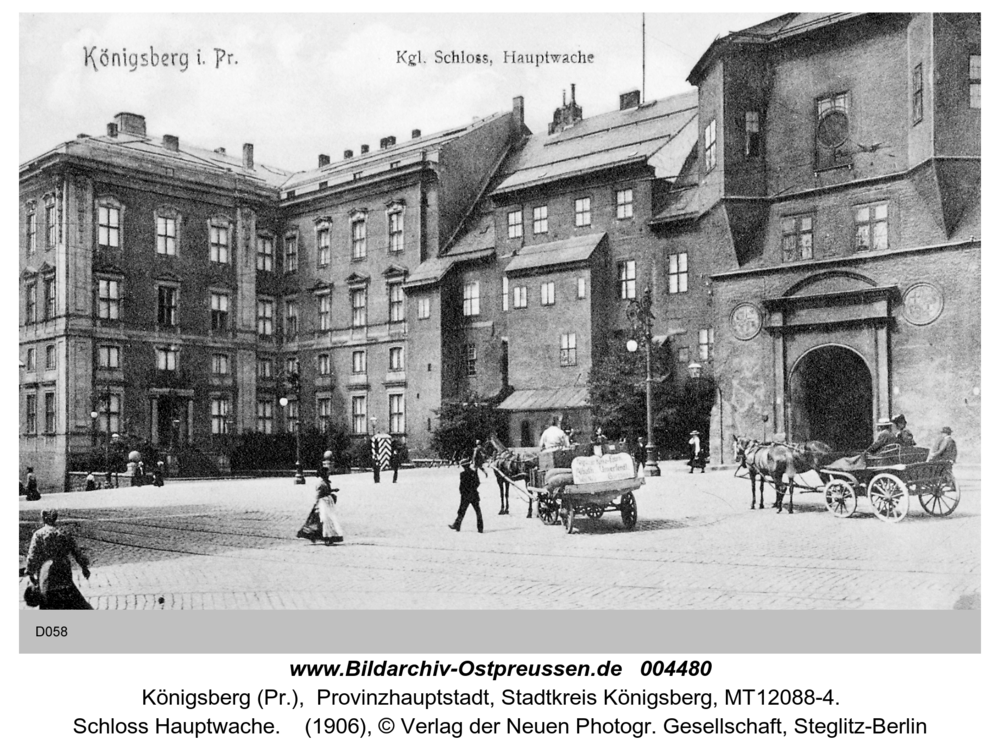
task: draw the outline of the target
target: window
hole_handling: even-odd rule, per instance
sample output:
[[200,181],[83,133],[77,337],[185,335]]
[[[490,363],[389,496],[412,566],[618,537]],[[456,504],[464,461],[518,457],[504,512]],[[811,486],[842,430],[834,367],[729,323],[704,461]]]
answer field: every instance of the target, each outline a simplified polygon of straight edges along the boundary
[[527,286],[515,286],[513,290],[513,309],[522,309],[527,307],[528,299],[527,290]]
[[44,431],[48,434],[54,434],[56,430],[55,397],[55,393],[44,393]]
[[760,152],[760,113],[756,111],[747,111],[745,114],[744,128],[745,134],[744,153],[747,158],[753,158],[759,156]]
[[297,336],[298,332],[299,312],[297,300],[285,300],[285,336],[289,338],[293,338]]
[[318,308],[318,329],[321,331],[327,331],[331,329],[331,307],[332,297],[329,293],[317,296]]
[[974,54],[969,56],[969,107],[975,109],[981,109],[981,54]]
[[363,434],[367,433],[367,398],[363,395],[354,395],[352,398],[352,430],[354,434]]
[[616,192],[616,215],[619,220],[633,217],[633,189],[624,189]]
[[856,251],[883,250],[888,249],[888,205],[883,203],[855,208],[856,246]]
[[32,394],[26,395],[25,414],[25,431],[28,435],[37,433],[37,396]]
[[25,299],[25,323],[30,324],[37,321],[37,285],[34,283],[30,283],[26,286]]
[[274,301],[267,299],[257,299],[257,331],[258,335],[269,336],[273,334],[274,314]]
[[366,258],[366,219],[363,215],[358,217],[354,217],[351,222],[352,259],[359,260]]
[[163,255],[172,256],[176,255],[177,243],[177,221],[176,217],[161,216],[156,216],[156,250],[158,254]]
[[682,346],[678,348],[677,355],[678,361],[681,363],[689,363],[691,359],[690,358],[690,349],[686,346]]
[[577,299],[584,299],[586,296],[586,277],[579,277],[577,280]]
[[229,300],[229,295],[225,293],[211,293],[211,325],[213,330],[226,330],[228,326]]
[[477,372],[477,348],[475,344],[467,344],[465,356],[466,364],[466,376],[475,376]]
[[688,256],[686,252],[684,253],[670,255],[668,261],[668,294],[681,293],[687,292],[688,288]]
[[54,198],[47,198],[44,212],[46,233],[46,243],[47,247],[52,247],[56,245],[57,236],[56,215],[56,210]]
[[99,418],[99,430],[108,433],[115,433],[120,431],[121,421],[121,395],[108,392],[101,396],[98,408]]
[[714,328],[699,329],[699,358],[702,362],[711,360],[714,356]]
[[258,399],[256,407],[256,430],[261,433],[268,434],[273,433],[273,426],[274,404],[273,399]]
[[210,261],[218,263],[229,263],[229,225],[219,222],[210,225]]
[[555,301],[555,293],[554,282],[546,282],[541,283],[540,290],[541,304],[544,306],[554,305]]
[[[103,204],[98,206],[98,243],[102,246],[116,248],[120,246],[120,226],[121,212],[119,207]],[[54,238],[50,241],[50,245],[54,245]]]
[[911,110],[912,125],[916,125],[923,120],[923,81],[922,64],[918,64],[913,68],[912,77]]
[[37,232],[35,206],[33,202],[25,215],[26,241],[26,251],[29,255],[36,252]]
[[850,136],[849,119],[849,96],[844,92],[832,96],[816,99],[816,167],[820,169],[848,165],[851,161],[851,150],[842,148]]
[[273,378],[273,360],[269,358],[257,358],[257,374],[258,378]]
[[100,369],[116,369],[120,368],[120,348],[117,346],[102,345],[98,347],[98,364]]
[[319,354],[317,357],[317,369],[320,376],[329,376],[331,373],[331,359],[329,354]]
[[228,433],[228,418],[230,410],[229,397],[215,397],[211,399],[211,430],[213,435],[222,435]]
[[161,371],[177,371],[177,358],[178,352],[175,347],[162,347],[156,349],[156,357],[157,369]]
[[467,317],[479,315],[480,311],[480,288],[478,280],[478,282],[466,283],[463,288],[463,314]]
[[228,354],[212,354],[212,373],[216,375],[228,375],[230,372],[230,359]]
[[54,370],[56,367],[56,350],[54,345],[47,345],[45,351],[45,370]]
[[711,171],[716,165],[717,160],[716,145],[716,122],[714,118],[704,129],[704,160],[706,173]]
[[625,300],[635,299],[636,295],[636,265],[634,260],[629,260],[618,263],[618,273],[620,284],[620,299]]
[[285,373],[290,376],[299,374],[299,361],[297,357],[291,357],[286,359],[285,366]]
[[285,236],[284,243],[285,252],[284,261],[284,271],[288,273],[297,271],[298,263],[297,236],[293,235]]
[[43,293],[44,315],[45,319],[54,319],[56,315],[56,300],[55,279],[52,277],[46,277],[43,281]]
[[782,236],[782,252],[784,261],[794,261],[813,258],[813,221],[812,216],[784,217],[781,222]]
[[274,239],[267,236],[258,236],[257,241],[257,260],[256,267],[258,271],[272,271],[274,262]]
[[365,327],[367,324],[367,290],[364,288],[358,288],[350,292],[352,315],[352,327],[356,328]]
[[577,349],[575,333],[561,334],[560,351],[560,366],[575,366],[577,363]]
[[401,434],[405,432],[404,409],[404,395],[400,394],[389,394],[389,431],[393,434]]
[[317,399],[317,406],[318,428],[321,433],[325,433],[330,430],[331,420],[331,397],[321,397]]
[[389,349],[389,371],[402,371],[404,368],[403,353],[403,347],[393,347]]
[[392,211],[388,215],[389,239],[389,248],[390,252],[398,253],[404,251],[404,234],[403,213],[401,209]]
[[160,285],[157,289],[158,302],[157,307],[157,321],[159,325],[166,326],[177,326],[178,291],[175,287]]
[[389,310],[389,322],[396,323],[404,321],[405,317],[404,295],[402,283],[397,282],[388,284]]
[[508,238],[514,239],[523,237],[523,216],[521,208],[513,211],[508,212]]
[[365,374],[367,371],[367,366],[366,351],[362,350],[356,350],[352,352],[352,372],[355,374]]
[[577,227],[590,226],[591,222],[591,202],[589,197],[581,198],[575,200],[575,224]]
[[509,280],[506,276],[502,278],[502,311],[508,311],[509,307]]
[[316,240],[317,238],[317,260],[318,266],[325,266],[329,265],[331,261],[330,238],[330,230],[329,226],[324,226],[317,229]]
[[299,419],[299,404],[297,400],[289,400],[285,408],[286,431],[291,433],[296,431],[296,429]]
[[534,234],[543,234],[548,232],[548,218],[547,205],[546,205],[533,208],[533,230]]
[[116,280],[112,280],[100,279],[98,285],[98,315],[100,319],[107,320],[118,320],[120,311],[119,300],[120,302],[120,283]]
[[431,301],[430,297],[425,296],[418,298],[417,307],[418,319],[426,319],[430,318]]
[[28,372],[33,372],[36,370],[35,355],[35,348],[29,348],[26,350],[25,363],[25,370]]

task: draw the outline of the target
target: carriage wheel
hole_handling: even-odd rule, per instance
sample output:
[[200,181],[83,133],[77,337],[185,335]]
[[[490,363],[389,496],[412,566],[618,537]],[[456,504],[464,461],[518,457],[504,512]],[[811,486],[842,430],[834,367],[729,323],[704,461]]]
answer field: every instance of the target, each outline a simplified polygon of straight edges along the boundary
[[585,508],[585,512],[588,518],[595,520],[600,519],[604,513],[604,507],[596,504],[590,504]]
[[546,494],[538,496],[538,518],[545,524],[552,525],[558,522],[558,513],[559,507],[557,503]]
[[877,517],[886,522],[897,522],[903,519],[908,512],[909,500],[909,494],[906,486],[897,476],[887,473],[881,473],[873,477],[869,483],[867,491]]
[[853,487],[847,482],[841,479],[835,479],[827,482],[824,491],[825,502],[830,512],[838,518],[848,518],[856,511],[857,499]]
[[620,508],[623,524],[627,530],[633,530],[637,521],[637,507],[633,492],[628,492],[622,496],[621,501]]
[[936,480],[927,486],[926,491],[919,494],[918,498],[921,505],[928,514],[935,516],[946,516],[952,513],[957,507],[961,497],[960,488],[952,473],[948,472],[945,476]]
[[573,532],[576,510],[573,505],[569,505],[565,513],[564,521],[567,535]]

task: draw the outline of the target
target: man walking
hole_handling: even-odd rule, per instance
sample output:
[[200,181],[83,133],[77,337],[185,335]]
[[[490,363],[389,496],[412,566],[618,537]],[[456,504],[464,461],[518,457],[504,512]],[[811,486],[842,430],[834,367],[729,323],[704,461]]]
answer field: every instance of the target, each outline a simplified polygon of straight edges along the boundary
[[461,462],[462,470],[460,474],[460,505],[455,522],[449,526],[452,530],[459,531],[464,516],[469,506],[473,506],[477,519],[477,529],[479,533],[483,533],[483,518],[479,502],[479,479],[478,474],[473,465],[471,458],[463,458]]

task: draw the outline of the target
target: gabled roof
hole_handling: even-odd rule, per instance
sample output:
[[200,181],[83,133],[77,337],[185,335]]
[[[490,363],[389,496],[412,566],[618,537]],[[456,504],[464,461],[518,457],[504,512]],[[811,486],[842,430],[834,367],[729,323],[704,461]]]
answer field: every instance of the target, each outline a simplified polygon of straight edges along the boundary
[[673,177],[679,171],[684,159],[697,138],[697,91],[693,90],[625,110],[611,112],[585,119],[565,130],[551,135],[540,134],[530,137],[506,170],[508,174],[495,191],[494,195],[543,184],[589,172],[629,164],[653,164],[661,177]]
[[606,237],[606,233],[600,233],[523,247],[504,270],[505,274],[510,275],[535,269],[559,266],[580,265],[587,263],[601,242]]

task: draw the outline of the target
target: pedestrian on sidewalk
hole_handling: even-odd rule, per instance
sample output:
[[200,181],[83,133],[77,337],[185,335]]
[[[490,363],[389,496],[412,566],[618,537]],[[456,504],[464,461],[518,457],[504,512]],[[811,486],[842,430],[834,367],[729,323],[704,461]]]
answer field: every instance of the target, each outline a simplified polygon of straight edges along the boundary
[[153,471],[153,486],[160,487],[164,486],[164,462],[161,460],[155,464]]
[[392,483],[397,483],[399,470],[401,464],[404,449],[402,443],[403,440],[399,438],[393,438],[391,443],[390,467],[393,472]]
[[465,514],[469,506],[472,506],[476,514],[478,532],[483,533],[484,526],[478,489],[480,483],[477,471],[471,458],[465,457],[460,462],[462,469],[460,476],[460,504],[455,522],[448,527],[458,532]]
[[690,433],[689,444],[689,448],[690,458],[688,463],[690,468],[689,473],[693,473],[694,469],[697,467],[701,469],[701,473],[705,473],[706,460],[702,450],[699,430],[694,430]]
[[85,578],[89,579],[90,573],[88,559],[79,549],[72,534],[56,526],[58,515],[56,510],[46,510],[41,513],[43,526],[35,531],[30,542],[25,567],[25,571],[39,600],[39,607],[43,610],[91,610],[91,606],[79,591],[73,580],[72,571],[72,560],[76,559]]
[[96,480],[92,471],[88,471],[86,478],[86,482],[85,491],[93,491],[97,489]]
[[26,477],[24,485],[26,497],[27,501],[37,501],[41,499],[41,495],[38,489],[37,479],[32,466],[28,466],[26,469]]

